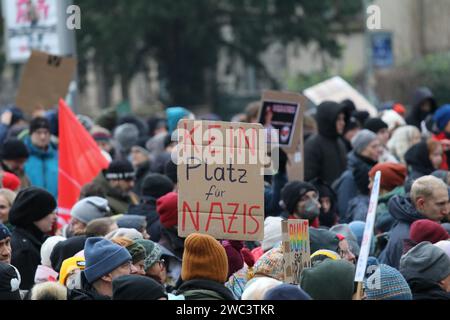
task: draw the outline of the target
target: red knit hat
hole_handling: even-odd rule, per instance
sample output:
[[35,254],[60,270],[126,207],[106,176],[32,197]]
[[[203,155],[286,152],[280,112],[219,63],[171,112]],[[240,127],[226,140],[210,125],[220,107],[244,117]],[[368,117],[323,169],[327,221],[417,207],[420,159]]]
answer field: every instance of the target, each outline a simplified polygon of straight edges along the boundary
[[160,221],[162,225],[166,228],[170,228],[178,224],[178,210],[177,206],[178,198],[178,193],[171,192],[161,197],[157,201],[157,211],[160,216]]
[[11,173],[7,172],[3,172],[2,175],[3,175],[2,182],[2,187],[10,190],[15,191],[20,187],[20,179],[15,175]]
[[375,176],[377,171],[381,171],[381,176],[380,187],[386,190],[390,191],[404,184],[407,174],[407,170],[406,166],[402,164],[390,163],[383,163],[375,165],[369,172],[369,177],[373,179]]
[[440,241],[449,239],[449,235],[445,229],[438,223],[430,220],[425,219],[423,220],[418,220],[414,222],[411,226],[410,231],[410,239],[416,243],[420,243],[426,241],[428,241],[434,244]]

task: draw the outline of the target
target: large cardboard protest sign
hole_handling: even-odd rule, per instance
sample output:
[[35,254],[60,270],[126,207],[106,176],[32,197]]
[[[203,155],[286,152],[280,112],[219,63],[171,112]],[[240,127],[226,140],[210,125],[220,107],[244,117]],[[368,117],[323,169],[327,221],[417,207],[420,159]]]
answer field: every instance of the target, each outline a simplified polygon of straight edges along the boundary
[[24,112],[31,113],[36,109],[40,108],[47,109],[54,107],[58,104],[59,99],[64,98],[67,94],[69,85],[75,74],[76,66],[77,62],[75,58],[70,58],[54,56],[38,51],[33,51],[30,58],[25,66],[22,76],[21,81],[16,99],[16,105],[21,108]]
[[325,101],[334,101],[339,103],[347,99],[349,99],[353,101],[357,109],[361,111],[367,111],[373,117],[377,117],[377,108],[371,104],[368,100],[350,85],[350,84],[340,77],[336,76],[307,89],[303,92],[306,97],[311,100],[314,104],[318,105]]
[[266,160],[265,151],[264,130],[260,124],[251,124],[186,120],[181,120],[178,125],[177,135],[178,143],[176,149],[178,169],[178,233],[180,237],[185,237],[192,233],[204,233],[212,235],[217,239],[244,240],[262,240],[264,225],[264,193],[263,168]]
[[299,284],[301,275],[304,269],[311,267],[310,252],[309,225],[308,220],[296,219],[289,219],[291,220],[282,221],[282,237],[284,252],[284,282],[292,284]]

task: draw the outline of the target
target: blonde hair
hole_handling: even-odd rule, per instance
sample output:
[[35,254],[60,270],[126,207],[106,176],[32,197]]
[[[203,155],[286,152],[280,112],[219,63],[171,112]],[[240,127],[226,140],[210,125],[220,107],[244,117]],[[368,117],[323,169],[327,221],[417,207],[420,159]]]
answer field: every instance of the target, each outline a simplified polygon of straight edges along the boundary
[[40,284],[36,284],[31,291],[31,300],[67,300],[67,288],[59,283],[57,282],[45,282]]
[[7,201],[10,207],[11,207],[15,199],[17,194],[14,192],[8,189],[3,188],[1,189],[0,190],[0,195],[4,197]]
[[414,126],[404,126],[399,128],[394,131],[392,136],[387,145],[389,150],[398,160],[404,164],[407,162],[404,160],[404,156],[406,153],[413,145],[414,136],[420,136],[421,134],[418,128]]
[[433,176],[425,176],[418,179],[413,183],[410,194],[412,200],[415,204],[419,197],[427,199],[431,198],[434,194],[433,191],[439,188],[443,188],[443,189],[447,190],[447,185],[440,179]]

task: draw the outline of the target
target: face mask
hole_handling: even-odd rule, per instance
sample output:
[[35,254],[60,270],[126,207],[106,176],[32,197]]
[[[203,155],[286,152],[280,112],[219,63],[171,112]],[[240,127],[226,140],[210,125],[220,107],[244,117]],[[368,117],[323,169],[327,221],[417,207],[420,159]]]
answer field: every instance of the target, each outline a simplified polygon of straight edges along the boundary
[[303,208],[298,212],[298,214],[302,219],[313,220],[318,217],[320,213],[320,209],[315,200],[309,199],[305,204]]

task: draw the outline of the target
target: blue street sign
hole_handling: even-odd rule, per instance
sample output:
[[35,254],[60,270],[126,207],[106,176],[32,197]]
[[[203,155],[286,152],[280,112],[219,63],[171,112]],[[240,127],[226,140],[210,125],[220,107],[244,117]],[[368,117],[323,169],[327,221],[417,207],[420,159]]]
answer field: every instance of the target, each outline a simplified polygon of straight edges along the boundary
[[379,68],[388,68],[393,67],[394,63],[393,44],[392,33],[388,32],[371,32],[372,56],[372,62],[374,67]]

